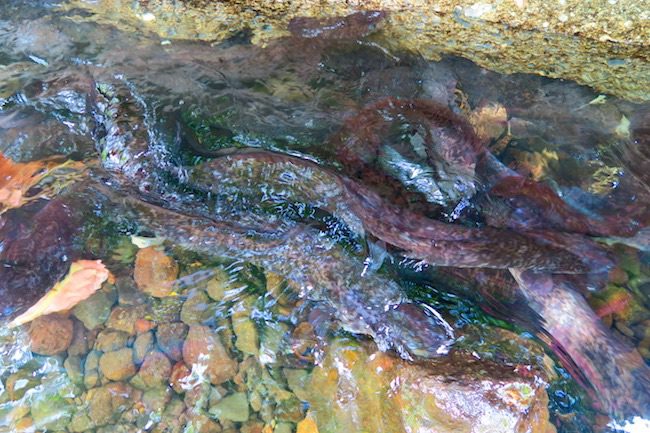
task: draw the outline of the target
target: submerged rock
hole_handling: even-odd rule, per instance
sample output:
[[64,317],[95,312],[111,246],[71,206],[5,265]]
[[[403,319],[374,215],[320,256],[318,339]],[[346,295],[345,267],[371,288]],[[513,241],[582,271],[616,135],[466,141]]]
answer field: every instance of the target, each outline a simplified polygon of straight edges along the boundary
[[73,412],[73,406],[65,399],[55,394],[47,393],[40,393],[32,400],[31,413],[34,425],[38,430],[55,431],[64,429],[71,417]]
[[138,305],[140,306],[118,307],[114,308],[111,313],[106,324],[108,328],[124,332],[130,335],[135,335],[136,331],[135,327],[136,321],[144,316],[147,310],[145,305]]
[[234,393],[224,398],[209,409],[210,415],[222,421],[246,422],[249,417],[249,407],[247,398],[245,393]]
[[93,388],[98,384],[100,379],[99,370],[99,361],[101,354],[101,352],[93,350],[88,353],[84,362],[84,384],[87,389]]
[[136,377],[140,379],[146,388],[165,387],[169,382],[172,366],[168,358],[160,352],[154,351],[148,354],[144,359],[144,361]]
[[156,338],[158,346],[169,358],[175,361],[179,361],[183,359],[183,355],[182,351],[185,338],[188,332],[188,326],[180,322],[176,322],[172,323],[163,323],[158,326],[156,330]]
[[117,350],[126,347],[129,336],[125,332],[108,329],[99,333],[96,338],[94,348],[102,352],[108,352]]
[[353,341],[340,339],[332,344],[322,366],[315,368],[304,390],[320,433],[337,432],[402,432],[433,431],[442,433],[479,432],[497,431],[501,433],[527,431],[535,433],[554,433],[555,429],[549,421],[548,402],[544,381],[537,377],[519,377],[506,367],[457,354],[426,364],[418,365],[394,358],[369,346],[363,346]]
[[244,354],[255,355],[259,352],[259,338],[257,329],[255,323],[250,318],[250,307],[245,306],[243,302],[233,314],[231,319],[232,323],[232,327],[236,338],[235,347]]
[[134,362],[138,365],[142,363],[146,355],[153,349],[154,341],[154,337],[152,332],[146,332],[137,336],[134,342],[133,346],[134,358]]
[[42,355],[54,355],[63,352],[70,346],[73,336],[73,323],[70,319],[55,315],[49,315],[40,317],[32,321],[29,330],[30,343],[32,352]]
[[132,350],[128,348],[124,348],[115,351],[104,353],[99,360],[99,367],[104,376],[109,379],[115,381],[121,381],[129,378],[136,373],[136,369],[133,360]]
[[156,297],[164,297],[169,295],[172,291],[172,285],[178,276],[179,270],[178,265],[174,259],[168,256],[160,249],[156,247],[148,247],[139,250],[136,256],[134,278],[137,285],[141,290],[150,295]]
[[206,371],[211,384],[218,385],[234,377],[237,372],[237,362],[230,358],[226,350],[220,340],[219,335],[207,326],[197,325],[192,325],[190,329],[183,345],[183,359],[188,366],[193,366],[196,364],[201,364],[207,367]]
[[69,378],[70,378],[71,382],[78,385],[82,385],[84,380],[83,373],[82,359],[78,356],[69,356],[64,363],[64,367]]
[[189,325],[196,324],[200,324],[209,319],[211,315],[210,310],[210,299],[206,293],[202,291],[196,291],[191,293],[183,305],[180,315],[181,321]]
[[206,291],[209,297],[213,300],[218,302],[223,300],[225,296],[227,291],[232,289],[230,279],[230,277],[227,272],[222,269],[216,269],[215,274],[207,283]]
[[[87,413],[93,426],[101,426],[113,423],[117,420],[120,415],[131,407],[135,401],[139,399],[140,392],[123,383],[112,383],[105,386],[94,388],[88,391],[85,397],[85,401],[87,406]],[[81,419],[80,423],[86,420]]]
[[104,323],[108,318],[111,312],[111,308],[115,301],[115,297],[114,293],[108,293],[104,291],[98,291],[90,297],[76,306],[73,310],[74,316],[83,323],[87,330],[91,330],[96,328]]

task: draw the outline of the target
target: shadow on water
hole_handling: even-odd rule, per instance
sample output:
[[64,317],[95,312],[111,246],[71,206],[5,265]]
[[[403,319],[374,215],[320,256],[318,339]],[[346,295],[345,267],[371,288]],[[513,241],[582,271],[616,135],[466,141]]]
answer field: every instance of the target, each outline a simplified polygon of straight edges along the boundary
[[[160,39],[143,32],[126,32],[93,21],[82,11],[61,12],[56,3],[10,2],[0,14],[0,152],[15,165],[54,157],[84,162],[20,189],[7,178],[0,180],[0,316],[7,321],[24,311],[66,275],[72,261],[99,258],[115,277],[70,311],[41,318],[20,330],[3,329],[0,368],[0,431],[306,431],[315,418],[319,431],[407,431],[455,422],[503,431],[602,431],[609,420],[649,415],[650,295],[648,150],[650,107],[603,95],[572,83],[526,75],[499,75],[457,57],[430,62],[411,52],[388,53],[375,27],[383,15],[362,14],[329,23],[295,19],[287,36],[257,47],[246,32],[212,43]],[[343,21],[347,32],[330,31]]]

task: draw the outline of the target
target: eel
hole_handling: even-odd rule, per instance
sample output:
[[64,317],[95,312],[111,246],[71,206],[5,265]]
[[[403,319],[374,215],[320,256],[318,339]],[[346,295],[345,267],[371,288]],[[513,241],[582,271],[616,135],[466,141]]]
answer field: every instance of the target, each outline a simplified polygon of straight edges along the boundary
[[[243,227],[237,222],[226,222],[162,207],[134,195],[120,193],[96,181],[86,186],[104,196],[147,229],[161,235],[185,248],[211,256],[246,261],[278,274],[299,285],[310,299],[325,301],[332,305],[338,313],[337,318],[345,328],[353,332],[370,336],[382,350],[393,350],[406,359],[437,357],[446,353],[453,342],[453,330],[440,316],[427,307],[415,304],[404,297],[402,288],[393,280],[377,273],[364,273],[364,263],[324,236],[317,230],[297,224],[280,231],[259,227],[254,233],[250,227]],[[418,323],[417,327],[405,327],[405,317],[411,323]]]
[[[453,340],[453,331],[442,317],[427,307],[414,304],[404,297],[402,288],[394,280],[376,273],[366,274],[364,263],[318,231],[305,225],[288,222],[274,223],[273,219],[262,218],[246,209],[233,210],[223,215],[180,194],[169,183],[169,178],[184,173],[186,169],[172,166],[170,155],[162,146],[151,142],[152,136],[141,102],[126,89],[103,87],[104,96],[98,92],[95,116],[98,126],[95,133],[98,150],[102,157],[102,168],[95,171],[93,180],[87,187],[108,198],[140,223],[142,227],[157,233],[188,249],[210,255],[246,261],[281,275],[302,287],[308,297],[329,302],[338,312],[338,320],[349,330],[371,336],[382,350],[393,350],[406,359],[435,357],[446,353]],[[405,317],[414,323],[427,324],[420,327],[404,327]],[[117,99],[116,92],[125,92]]]
[[[427,353],[432,356],[445,352],[449,339],[443,325],[417,308],[421,318],[412,315],[410,302],[401,300],[399,286],[393,281],[373,273],[365,275],[363,264],[309,227],[297,223],[283,233],[272,231],[273,243],[266,245],[246,234],[233,223],[223,227],[223,221],[181,211],[167,200],[176,198],[174,194],[160,193],[165,186],[148,175],[163,172],[182,174],[177,180],[210,195],[225,196],[221,204],[227,207],[230,194],[245,196],[251,205],[261,202],[302,202],[319,207],[348,222],[362,226],[364,230],[389,244],[404,250],[405,254],[433,265],[460,267],[509,269],[549,332],[583,371],[605,410],[616,417],[648,413],[648,391],[642,385],[647,383],[650,371],[635,351],[619,341],[602,325],[583,299],[560,273],[604,273],[611,264],[606,252],[580,233],[558,233],[541,230],[515,231],[489,227],[478,228],[440,222],[392,204],[356,180],[299,157],[258,150],[247,150],[217,158],[197,168],[175,167],[164,156],[155,143],[151,144],[146,129],[124,122],[115,129],[115,120],[121,116],[113,114],[103,118],[107,131],[114,131],[114,140],[99,140],[101,152],[112,155],[104,167],[141,192],[140,198],[124,197],[144,226],[167,235],[184,246],[210,254],[223,254],[250,261],[280,274],[329,299],[343,315],[366,328],[360,332],[373,336],[382,348],[393,348],[404,356],[426,354],[414,351],[429,340],[435,342]],[[444,142],[456,129],[448,125],[435,134],[438,145],[435,154],[470,167],[475,166],[473,157],[465,158],[452,142],[447,149]],[[418,324],[415,336],[402,334],[404,313],[409,317],[436,325],[437,333]],[[156,206],[140,199],[150,194],[165,207]],[[237,221],[245,205],[229,216]],[[604,369],[595,368],[595,363],[603,363]]]

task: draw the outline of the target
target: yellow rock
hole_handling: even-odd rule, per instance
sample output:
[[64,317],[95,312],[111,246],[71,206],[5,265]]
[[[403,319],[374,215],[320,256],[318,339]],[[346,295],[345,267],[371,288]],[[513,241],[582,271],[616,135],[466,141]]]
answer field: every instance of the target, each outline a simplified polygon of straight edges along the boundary
[[308,416],[297,424],[297,433],[319,433],[319,431],[316,422],[312,419],[310,415],[308,413]]

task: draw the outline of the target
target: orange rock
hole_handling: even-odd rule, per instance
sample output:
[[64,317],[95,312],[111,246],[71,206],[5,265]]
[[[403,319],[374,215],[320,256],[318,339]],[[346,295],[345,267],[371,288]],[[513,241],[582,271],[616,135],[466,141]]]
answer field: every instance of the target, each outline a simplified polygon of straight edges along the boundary
[[134,276],[135,281],[139,289],[155,297],[165,297],[170,295],[172,291],[174,281],[177,279],[179,271],[178,265],[174,259],[168,256],[158,247],[152,247],[143,248],[139,250],[136,256]]
[[141,334],[146,332],[154,328],[155,324],[151,321],[144,319],[137,319],[135,323],[135,330],[137,334]]
[[30,342],[32,352],[42,355],[54,355],[65,351],[71,345],[73,334],[73,323],[70,319],[55,315],[48,315],[39,317],[32,321],[29,331]]
[[192,366],[196,364],[207,366],[207,375],[210,381],[214,385],[218,385],[232,378],[236,375],[238,365],[236,361],[230,358],[217,333],[208,327],[200,325],[193,325],[190,328],[183,346],[183,359],[188,366]]

